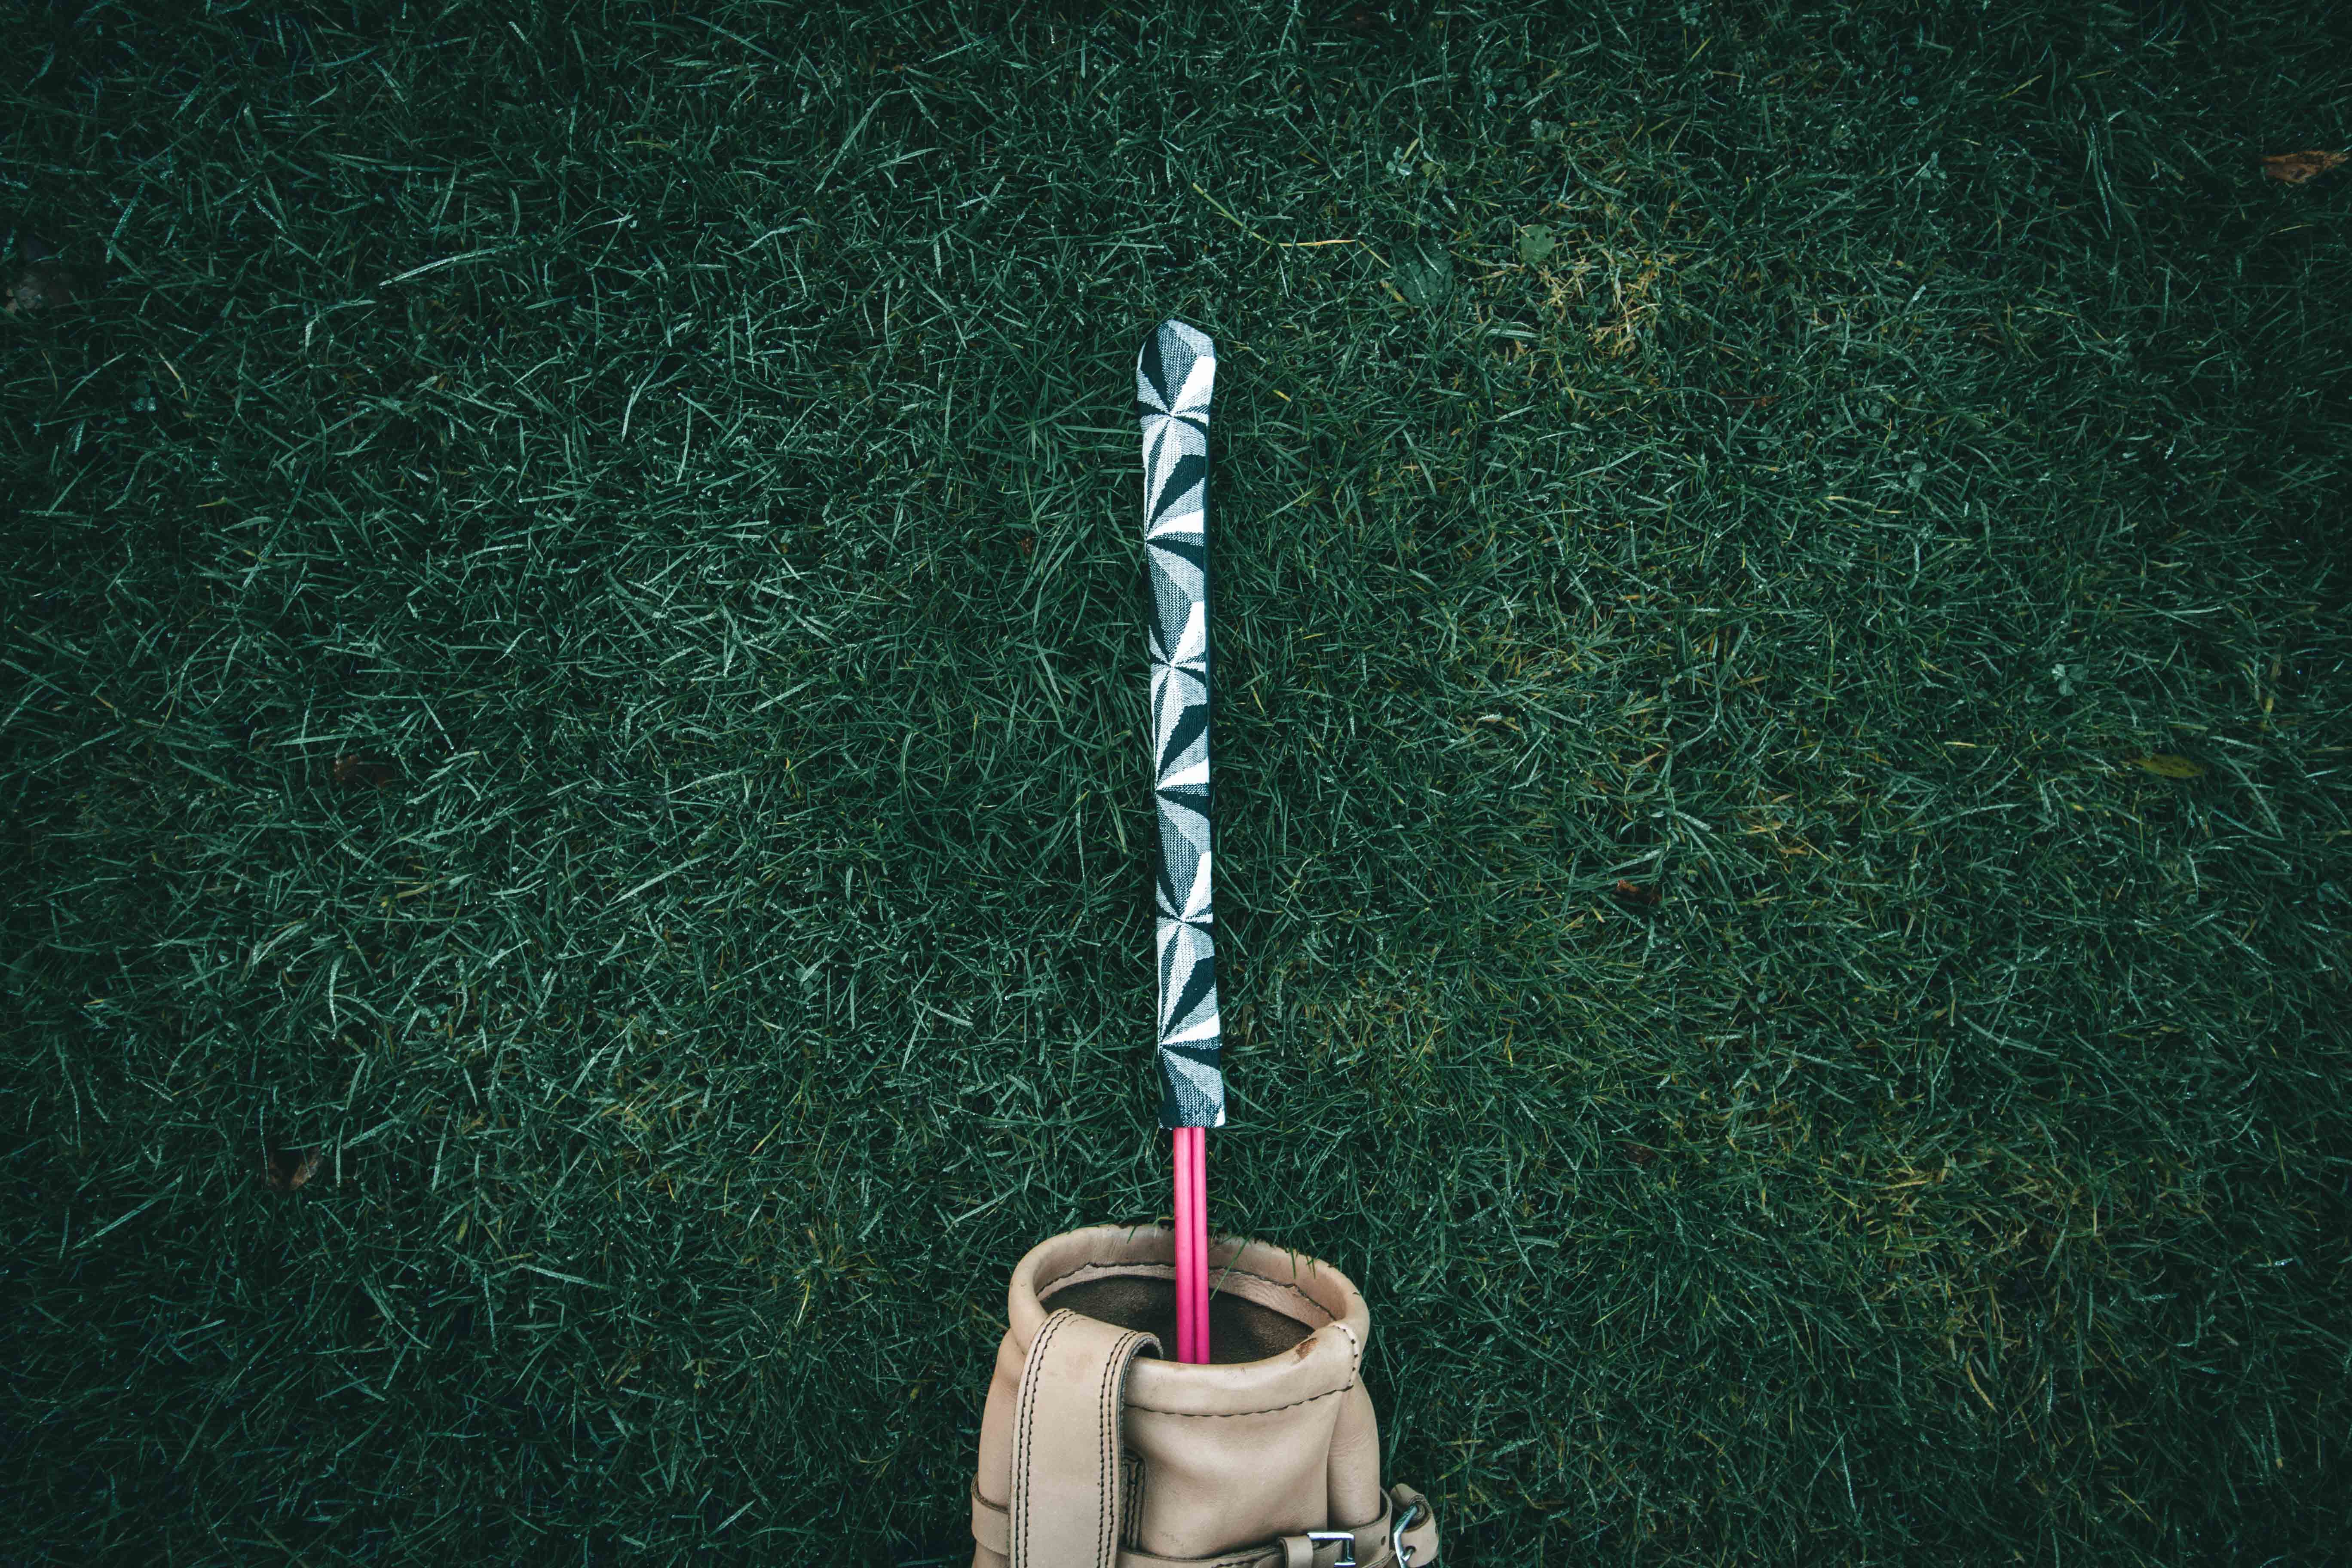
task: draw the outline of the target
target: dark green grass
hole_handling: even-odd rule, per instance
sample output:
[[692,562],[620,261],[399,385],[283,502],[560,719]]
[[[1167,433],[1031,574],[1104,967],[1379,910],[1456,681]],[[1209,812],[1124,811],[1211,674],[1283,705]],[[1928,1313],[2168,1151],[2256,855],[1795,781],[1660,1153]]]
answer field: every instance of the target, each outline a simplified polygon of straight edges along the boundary
[[2352,40],[2326,8],[1690,5],[1601,12],[849,11],[784,5],[15,11],[0,153],[16,248],[53,242],[80,299],[0,324],[6,444],[5,1493],[13,1562],[897,1562],[953,1559],[1005,1271],[1055,1228],[1161,1211],[1162,1140],[1151,1124],[1140,567],[1129,376],[1146,324],[1181,312],[1219,336],[1220,870],[1235,1128],[1214,1143],[1220,1221],[1335,1259],[1367,1287],[1391,1472],[1434,1493],[1463,1563],[2325,1562],[2348,1532],[2347,999],[2350,180],[2265,183],[2259,154],[2351,142]]

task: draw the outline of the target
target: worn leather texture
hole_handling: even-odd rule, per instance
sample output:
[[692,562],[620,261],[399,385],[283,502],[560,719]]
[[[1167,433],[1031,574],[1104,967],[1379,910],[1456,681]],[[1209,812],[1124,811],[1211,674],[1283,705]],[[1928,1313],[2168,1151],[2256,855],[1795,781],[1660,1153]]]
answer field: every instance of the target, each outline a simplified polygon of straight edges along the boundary
[[1022,1563],[1108,1563],[1125,1535],[1124,1517],[1129,1505],[1119,1394],[1130,1364],[1140,1351],[1159,1349],[1152,1336],[1061,1309],[1049,1314],[1026,1355],[1014,1413],[1013,1463],[1008,1514],[1008,1537],[1011,1558]]
[[[1341,1559],[1340,1545],[1293,1535],[1254,1549],[1219,1553],[1208,1559],[1168,1557],[1124,1547],[1116,1554],[1116,1568],[1293,1568],[1302,1561],[1319,1568],[1335,1568]],[[1439,1535],[1425,1499],[1409,1487],[1394,1486],[1382,1502],[1381,1512],[1371,1521],[1352,1528],[1354,1541],[1347,1552],[1360,1568],[1387,1568],[1395,1561],[1391,1549],[1391,1525],[1399,1510],[1417,1501],[1422,1514],[1403,1532],[1402,1544],[1408,1549],[1412,1568],[1437,1562]],[[992,1507],[975,1496],[973,1527],[979,1568],[1000,1568],[1009,1561],[1009,1519],[1005,1510]]]
[[[1008,1294],[1008,1320],[984,1411],[972,1507],[977,1568],[1154,1568],[1175,1562],[1195,1568],[1269,1568],[1297,1558],[1309,1531],[1357,1531],[1359,1563],[1386,1563],[1391,1496],[1380,1486],[1378,1425],[1360,1375],[1370,1313],[1354,1285],[1330,1265],[1273,1247],[1223,1238],[1210,1244],[1214,1363],[1185,1365],[1152,1353],[1173,1329],[1173,1235],[1164,1228],[1102,1226],[1067,1233],[1039,1244],[1015,1266]],[[1435,1562],[1438,1536],[1425,1517],[1407,1535],[1415,1568]],[[1047,1535],[1036,1510],[1049,1493],[1072,1518]],[[1338,1561],[1336,1543],[1309,1553],[1318,1566]],[[1029,1522],[1019,1524],[1016,1492],[1032,1504]],[[1088,1388],[1116,1407],[1086,1405]],[[1039,1464],[1060,1467],[1051,1479],[1036,1474]]]

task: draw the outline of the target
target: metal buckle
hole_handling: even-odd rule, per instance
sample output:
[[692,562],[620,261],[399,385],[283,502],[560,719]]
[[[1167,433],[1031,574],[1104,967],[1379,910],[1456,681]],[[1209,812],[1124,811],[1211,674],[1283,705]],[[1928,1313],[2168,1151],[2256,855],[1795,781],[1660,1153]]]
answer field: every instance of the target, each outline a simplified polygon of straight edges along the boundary
[[[1424,1512],[1422,1502],[1408,1502],[1401,1513],[1392,1521],[1389,1533],[1391,1560],[1396,1568],[1411,1568],[1414,1550],[1403,1543],[1404,1533]],[[1360,1568],[1353,1554],[1356,1537],[1353,1531],[1306,1531],[1306,1539],[1314,1543],[1342,1543],[1341,1555],[1330,1568]]]
[[1306,1538],[1311,1542],[1319,1543],[1343,1542],[1341,1554],[1331,1568],[1360,1568],[1353,1555],[1354,1537],[1353,1531],[1306,1531]]

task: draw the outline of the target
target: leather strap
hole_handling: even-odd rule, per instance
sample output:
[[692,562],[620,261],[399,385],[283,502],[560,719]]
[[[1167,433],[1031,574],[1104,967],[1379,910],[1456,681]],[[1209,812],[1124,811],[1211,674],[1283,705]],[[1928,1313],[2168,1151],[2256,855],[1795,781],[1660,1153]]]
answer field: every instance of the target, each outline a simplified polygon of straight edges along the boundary
[[[1411,1552],[1412,1568],[1426,1568],[1439,1561],[1439,1539],[1426,1498],[1412,1489],[1399,1484],[1382,1495],[1381,1512],[1373,1519],[1351,1527],[1354,1543],[1351,1554],[1361,1568],[1391,1568],[1394,1562],[1389,1548],[1391,1525],[1399,1509],[1417,1503],[1421,1510],[1415,1523],[1404,1531],[1404,1543]],[[1205,1558],[1174,1559],[1134,1550],[1120,1552],[1117,1568],[1294,1568],[1303,1562],[1316,1568],[1332,1568],[1341,1558],[1338,1543],[1317,1543],[1303,1536],[1286,1536],[1269,1543]]]
[[[1357,1561],[1366,1568],[1387,1568],[1389,1529],[1395,1510],[1411,1503],[1421,1503],[1423,1510],[1413,1526],[1405,1531],[1405,1543],[1412,1550],[1412,1568],[1426,1568],[1439,1560],[1437,1530],[1424,1497],[1412,1489],[1399,1484],[1383,1496],[1381,1511],[1375,1519],[1354,1527]],[[1274,1543],[1204,1559],[1170,1559],[1131,1549],[1118,1553],[1118,1568],[1286,1568],[1298,1547],[1307,1547],[1316,1568],[1328,1568],[1339,1556],[1336,1547],[1316,1548],[1303,1537],[1290,1537]],[[1007,1509],[988,1500],[975,1489],[972,1495],[972,1532],[978,1546],[1002,1559],[1009,1557],[1009,1516]]]
[[1417,1505],[1420,1510],[1415,1521],[1403,1533],[1403,1543],[1411,1552],[1413,1568],[1426,1568],[1439,1559],[1441,1544],[1433,1511],[1426,1497],[1412,1488],[1400,1483],[1391,1487],[1385,1499],[1382,1517],[1383,1552],[1384,1556],[1387,1524],[1391,1510]]
[[1015,1415],[1008,1552],[1011,1568],[1117,1568],[1124,1534],[1123,1433],[1124,1385],[1129,1367],[1139,1352],[1160,1349],[1156,1338],[1064,1310],[1050,1313],[1037,1332],[1024,1367]]

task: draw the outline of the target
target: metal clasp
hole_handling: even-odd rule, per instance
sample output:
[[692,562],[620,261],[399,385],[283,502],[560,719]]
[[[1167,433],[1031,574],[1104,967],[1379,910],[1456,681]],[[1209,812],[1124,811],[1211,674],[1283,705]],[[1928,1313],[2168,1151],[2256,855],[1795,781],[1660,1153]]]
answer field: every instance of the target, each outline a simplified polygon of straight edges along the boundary
[[[1389,1534],[1391,1561],[1396,1568],[1411,1568],[1414,1550],[1403,1542],[1403,1535],[1424,1511],[1423,1503],[1415,1501],[1406,1504],[1401,1513],[1392,1520]],[[1306,1539],[1316,1544],[1340,1543],[1341,1554],[1331,1568],[1360,1568],[1353,1554],[1356,1537],[1353,1531],[1306,1531]]]
[[1412,1549],[1404,1544],[1403,1537],[1407,1530],[1417,1521],[1423,1511],[1423,1505],[1417,1500],[1406,1504],[1403,1510],[1392,1521],[1390,1532],[1390,1542],[1392,1558],[1398,1568],[1411,1568],[1413,1553]]
[[1335,1542],[1342,1543],[1341,1554],[1331,1568],[1359,1568],[1353,1554],[1355,1536],[1352,1531],[1306,1531],[1306,1538],[1311,1542],[1318,1544]]

